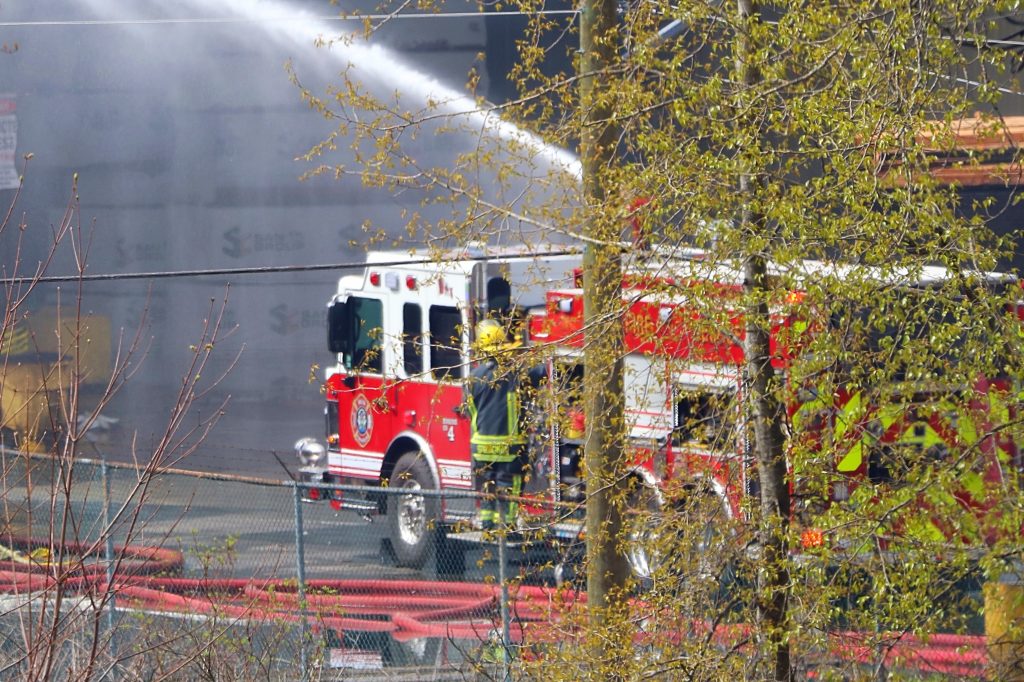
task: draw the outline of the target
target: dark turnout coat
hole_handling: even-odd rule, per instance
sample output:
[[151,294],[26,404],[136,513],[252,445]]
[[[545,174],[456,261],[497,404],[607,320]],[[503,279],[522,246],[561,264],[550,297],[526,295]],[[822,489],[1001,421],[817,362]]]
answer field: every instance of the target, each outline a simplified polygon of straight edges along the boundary
[[[520,390],[520,373],[501,368],[493,358],[486,358],[474,369],[464,387],[464,405],[471,421],[471,447],[474,459],[481,461],[501,462],[514,460],[527,440],[523,428],[523,414]],[[525,378],[532,385],[537,385],[544,375],[544,366],[539,366],[530,370]]]

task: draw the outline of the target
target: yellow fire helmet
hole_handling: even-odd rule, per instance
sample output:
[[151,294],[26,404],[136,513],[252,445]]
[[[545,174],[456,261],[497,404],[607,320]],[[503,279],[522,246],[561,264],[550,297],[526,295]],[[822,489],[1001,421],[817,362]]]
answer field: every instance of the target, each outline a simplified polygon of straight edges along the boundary
[[519,343],[510,343],[506,332],[503,326],[497,321],[493,319],[484,319],[476,325],[476,337],[475,346],[479,353],[493,353],[518,347]]

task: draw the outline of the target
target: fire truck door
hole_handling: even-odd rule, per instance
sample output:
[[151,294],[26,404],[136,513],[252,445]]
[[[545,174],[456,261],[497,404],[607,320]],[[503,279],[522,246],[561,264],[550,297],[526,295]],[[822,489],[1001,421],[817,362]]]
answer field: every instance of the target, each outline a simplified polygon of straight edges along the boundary
[[375,298],[350,295],[334,320],[333,310],[330,328],[330,348],[341,354],[345,373],[338,395],[339,436],[344,470],[359,469],[365,476],[372,476],[379,472],[379,463],[390,441],[396,396],[395,382],[386,380],[385,371],[388,365],[387,323],[385,319],[383,302]]
[[436,304],[426,307],[427,334],[424,354],[427,363],[421,367],[425,376],[417,388],[424,418],[417,430],[423,431],[437,461],[438,473],[442,487],[471,488],[472,484],[469,465],[470,437],[469,419],[458,413],[463,398],[462,387],[468,368],[468,326],[464,311],[457,306]]

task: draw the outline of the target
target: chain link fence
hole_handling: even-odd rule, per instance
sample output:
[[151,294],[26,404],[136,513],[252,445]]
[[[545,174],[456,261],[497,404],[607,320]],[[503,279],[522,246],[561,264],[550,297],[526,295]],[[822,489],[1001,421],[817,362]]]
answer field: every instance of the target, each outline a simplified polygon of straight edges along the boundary
[[[448,493],[263,481],[171,471],[154,472],[88,460],[64,462],[3,451],[5,526],[3,531],[7,581],[1,618],[0,678],[16,672],[29,677],[41,663],[69,675],[90,674],[115,679],[403,679],[505,679],[528,626],[548,620],[551,597],[579,549],[575,541],[578,524],[558,538],[527,528],[483,533],[470,524],[478,496],[470,491]],[[409,542],[410,534],[423,551],[418,557],[396,554],[394,542]],[[45,658],[37,652],[43,640],[55,653]],[[437,524],[441,508],[454,523]]]
[[[475,509],[482,497],[472,492],[279,482],[119,466],[88,460],[64,461],[2,449],[4,522],[0,547],[0,679],[220,680],[511,679],[529,656],[571,640],[584,597],[578,569],[583,555],[580,517],[521,514],[517,528],[484,532],[474,527]],[[728,638],[741,623],[708,631],[698,589],[710,579],[711,560],[725,560],[725,546],[694,561],[674,554],[677,571],[688,571],[667,610],[650,612],[672,616],[668,634],[689,633],[727,651],[737,645]],[[982,639],[935,634],[925,643],[907,638],[897,656],[934,672],[975,678],[988,662]],[[706,595],[718,612],[735,599],[718,571]],[[823,650],[819,669],[856,670],[867,664]],[[635,634],[653,636],[653,622],[637,622]]]

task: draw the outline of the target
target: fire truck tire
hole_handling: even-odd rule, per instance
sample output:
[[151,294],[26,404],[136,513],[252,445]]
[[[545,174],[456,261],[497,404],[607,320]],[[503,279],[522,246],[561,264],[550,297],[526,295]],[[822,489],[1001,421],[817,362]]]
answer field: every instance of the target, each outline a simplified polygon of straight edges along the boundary
[[440,506],[438,498],[416,495],[417,491],[434,489],[433,478],[426,458],[418,450],[404,453],[397,461],[390,480],[390,488],[403,490],[403,494],[390,495],[387,502],[389,535],[398,567],[421,568],[426,562],[440,533],[437,527]]
[[649,585],[658,564],[657,535],[660,522],[660,510],[661,506],[656,493],[651,487],[635,478],[626,505],[626,521],[627,543],[625,557],[633,577],[641,588]]
[[721,589],[733,583],[734,565],[729,531],[723,531],[728,519],[722,499],[705,485],[697,485],[686,495],[677,511],[683,525],[679,551],[683,563],[697,580],[718,584]]

